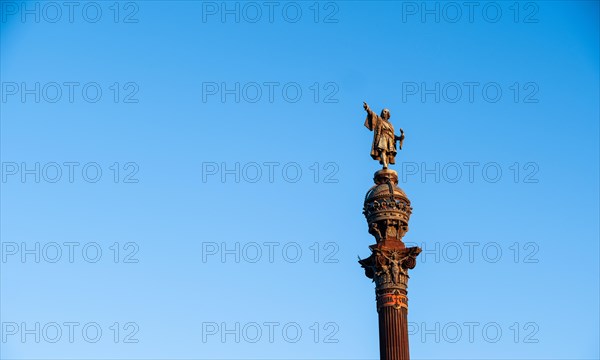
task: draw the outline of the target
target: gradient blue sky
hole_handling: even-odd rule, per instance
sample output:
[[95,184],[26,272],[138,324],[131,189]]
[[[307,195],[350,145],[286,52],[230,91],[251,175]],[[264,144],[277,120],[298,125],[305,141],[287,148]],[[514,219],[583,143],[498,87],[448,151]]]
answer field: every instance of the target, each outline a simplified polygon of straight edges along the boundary
[[[462,3],[423,2],[280,2],[269,20],[266,2],[255,2],[264,11],[256,23],[248,3],[227,3],[229,10],[239,6],[239,23],[233,14],[222,18],[221,2],[182,1],[78,2],[71,22],[62,1],[60,19],[47,2],[1,1],[1,211],[0,314],[2,325],[1,359],[378,359],[378,331],[373,286],[355,260],[368,256],[372,240],[361,212],[363,198],[379,165],[368,157],[372,135],[364,126],[363,100],[376,111],[388,106],[395,126],[404,128],[407,137],[395,167],[414,208],[406,240],[425,248],[409,283],[412,358],[420,359],[599,359],[599,2],[476,2],[471,21]],[[65,253],[55,264],[28,254],[22,262],[22,243],[29,249],[73,242],[78,244],[72,264]],[[80,322],[72,343],[65,334],[54,344],[21,330],[22,322],[30,328]],[[101,179],[93,184],[80,176],[83,164],[95,163],[103,170]],[[103,332],[97,344],[82,339],[81,326],[96,322]],[[83,260],[80,249],[92,242],[102,249],[102,258],[94,264]],[[66,86],[55,104],[52,83],[80,82],[70,103]],[[82,86],[97,82],[103,94],[94,104],[81,97]],[[255,322],[264,333],[268,322],[278,322],[272,343],[266,333],[253,344]],[[281,334],[284,325],[300,327],[303,335],[295,344]],[[285,84],[302,89],[298,102],[287,101],[281,91]],[[231,334],[222,339],[221,325],[248,330],[237,343]],[[31,170],[40,162],[40,183],[30,174],[21,180],[23,162]],[[495,103],[480,92],[485,85],[503,92]],[[54,175],[51,163],[60,163],[64,174],[55,184],[46,180]],[[230,89],[240,83],[240,101],[220,90],[223,83]],[[64,162],[79,162],[73,181],[69,182]],[[222,181],[222,164],[234,170],[239,162],[240,182],[231,173]],[[243,253],[221,258],[222,244]],[[21,88],[33,89],[40,83],[40,102]],[[278,82],[272,102],[264,83]],[[464,83],[478,83],[471,102]],[[464,163],[478,163],[471,182]],[[303,171],[297,182],[285,181],[297,168]],[[438,83],[440,100],[421,90],[434,88]],[[268,178],[268,162],[277,162],[272,182]],[[215,322],[220,327],[216,335],[202,334]],[[276,243],[272,263],[264,243]],[[137,343],[122,342],[135,328]],[[125,182],[125,176],[135,169],[137,182]],[[37,6],[39,19],[22,13]],[[136,251],[134,263],[123,263],[130,251]],[[114,342],[112,324],[119,323],[118,342]],[[297,262],[289,261],[298,247],[303,251]],[[439,6],[439,17],[421,14]],[[263,257],[251,263],[258,243]],[[255,99],[253,83],[260,84],[262,95]],[[90,22],[97,7],[102,11],[97,22]],[[257,163],[263,176],[253,183]],[[120,247],[117,264],[114,260],[114,242]],[[454,183],[456,163],[463,173]],[[498,168],[503,172],[494,183],[491,179]],[[466,324],[475,323],[472,340]],[[113,163],[121,170],[115,183]],[[454,20],[458,3],[463,16]],[[303,14],[292,23],[298,7]],[[115,103],[114,82],[120,89]],[[463,93],[456,99],[456,83]],[[315,242],[320,250],[315,262]]]

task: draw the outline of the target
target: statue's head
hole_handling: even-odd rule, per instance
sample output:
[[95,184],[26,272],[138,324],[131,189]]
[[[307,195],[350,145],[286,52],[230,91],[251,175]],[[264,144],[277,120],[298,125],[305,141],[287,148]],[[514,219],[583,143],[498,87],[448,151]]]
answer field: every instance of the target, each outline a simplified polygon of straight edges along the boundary
[[389,120],[390,116],[391,118],[390,112],[387,108],[385,109],[383,109],[380,116],[386,120]]

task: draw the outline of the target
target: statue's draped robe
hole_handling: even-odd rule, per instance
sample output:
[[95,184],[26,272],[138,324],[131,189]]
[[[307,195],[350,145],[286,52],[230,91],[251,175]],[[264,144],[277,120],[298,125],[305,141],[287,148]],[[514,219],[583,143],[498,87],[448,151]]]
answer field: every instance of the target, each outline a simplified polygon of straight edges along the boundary
[[397,153],[394,131],[394,129],[391,122],[385,120],[373,112],[369,110],[364,125],[370,130],[374,132],[374,136],[371,151],[372,158],[379,161],[382,163],[380,156],[380,151],[385,151],[387,154],[387,159],[389,164],[395,164],[395,157]]

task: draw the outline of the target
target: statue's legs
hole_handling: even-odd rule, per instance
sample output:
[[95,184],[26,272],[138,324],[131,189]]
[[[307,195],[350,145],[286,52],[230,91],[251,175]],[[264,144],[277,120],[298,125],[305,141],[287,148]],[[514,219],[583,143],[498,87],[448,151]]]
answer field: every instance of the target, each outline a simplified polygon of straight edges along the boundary
[[383,169],[387,169],[388,167],[388,162],[387,155],[386,151],[382,151],[384,150],[380,151],[380,158],[383,165]]

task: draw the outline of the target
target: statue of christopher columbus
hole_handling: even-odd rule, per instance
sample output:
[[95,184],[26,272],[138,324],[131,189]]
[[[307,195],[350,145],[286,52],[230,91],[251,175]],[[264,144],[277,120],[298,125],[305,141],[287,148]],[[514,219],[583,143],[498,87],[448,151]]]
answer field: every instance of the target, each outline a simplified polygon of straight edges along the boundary
[[364,124],[368,129],[374,132],[373,142],[371,149],[371,156],[374,160],[378,160],[383,166],[383,169],[387,169],[389,164],[395,164],[395,157],[397,153],[396,145],[396,141],[399,141],[399,148],[402,149],[404,137],[404,131],[400,129],[401,136],[395,136],[393,124],[389,121],[390,117],[390,113],[388,109],[383,109],[379,116],[371,110],[366,102],[364,102],[363,106],[367,113],[367,117]]

